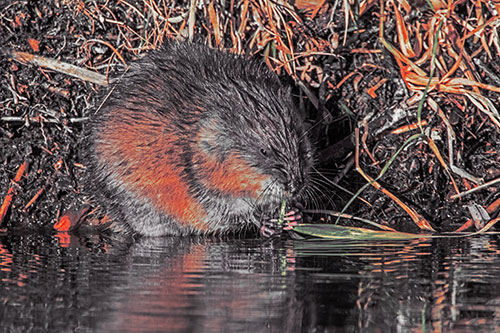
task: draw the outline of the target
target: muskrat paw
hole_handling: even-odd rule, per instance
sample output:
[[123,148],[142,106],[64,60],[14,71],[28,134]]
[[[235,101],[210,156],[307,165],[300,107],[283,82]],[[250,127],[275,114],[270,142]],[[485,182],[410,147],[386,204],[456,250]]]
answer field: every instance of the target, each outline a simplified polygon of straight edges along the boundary
[[261,224],[261,228],[260,226],[259,233],[264,237],[269,238],[273,237],[278,236],[282,233],[283,229],[281,225],[277,223],[277,219],[265,219]]
[[292,210],[285,214],[284,217],[284,223],[283,230],[290,230],[296,225],[302,222],[302,215],[299,209],[295,208],[292,208]]
[[292,208],[289,212],[284,215],[283,222],[282,224],[278,223],[279,219],[275,218],[264,219],[259,230],[261,235],[268,238],[280,235],[284,230],[291,230],[296,225],[302,221],[302,214],[298,208]]

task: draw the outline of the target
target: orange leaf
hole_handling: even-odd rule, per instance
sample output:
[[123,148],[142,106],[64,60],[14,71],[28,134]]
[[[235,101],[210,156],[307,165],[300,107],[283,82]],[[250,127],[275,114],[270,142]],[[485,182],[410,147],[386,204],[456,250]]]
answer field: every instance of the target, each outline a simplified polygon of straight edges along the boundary
[[386,78],[383,78],[372,87],[368,89],[367,93],[374,99],[377,97],[376,90],[382,86],[387,80]]
[[14,20],[13,25],[15,28],[20,27],[22,25],[21,20],[19,16],[16,16]]
[[37,40],[30,38],[29,37],[28,42],[30,46],[34,52],[38,52],[39,50],[39,46],[40,42]]
[[54,226],[54,230],[55,229],[58,231],[67,231],[69,230],[71,226],[71,222],[69,216],[64,214]]
[[295,7],[300,10],[302,10],[307,13],[306,15],[311,19],[313,19],[316,15],[325,2],[325,0],[308,0],[310,1],[302,0],[296,0],[295,3]]
[[62,213],[62,217],[54,224],[53,229],[60,231],[68,231],[74,229],[81,224],[89,210],[91,206],[87,205],[84,205],[80,207],[74,207],[67,210]]
[[244,32],[246,27],[248,18],[247,17],[248,8],[249,4],[249,0],[245,0],[242,8],[240,18],[241,18],[241,22],[239,27],[238,30],[240,36],[244,36]]
[[398,38],[401,50],[405,56],[410,57],[410,58],[415,56],[415,54],[412,48],[409,40],[408,31],[407,31],[405,23],[397,7],[395,2],[393,2],[394,6],[394,10],[396,18],[396,22]]
[[[416,129],[420,127],[418,123],[413,123],[411,124],[405,125],[391,131],[391,134],[395,134],[396,135],[400,134]],[[429,123],[425,120],[422,120],[421,122],[421,126],[425,126]]]
[[216,45],[219,46],[221,41],[221,35],[219,27],[219,20],[214,8],[213,2],[210,2],[208,9],[210,21],[212,25],[215,38],[216,42]]

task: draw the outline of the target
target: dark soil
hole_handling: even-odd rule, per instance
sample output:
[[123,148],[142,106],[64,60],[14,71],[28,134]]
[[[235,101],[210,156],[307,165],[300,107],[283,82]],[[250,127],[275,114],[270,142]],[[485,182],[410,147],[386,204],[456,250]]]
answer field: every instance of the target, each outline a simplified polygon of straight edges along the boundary
[[[53,0],[44,2],[14,1],[0,7],[0,41],[3,51],[0,57],[0,197],[2,201],[10,186],[14,188],[13,200],[1,227],[8,229],[50,230],[62,211],[83,200],[80,183],[86,164],[79,156],[82,133],[91,111],[98,106],[100,97],[105,88],[62,73],[16,61],[9,54],[9,50],[23,51],[72,64],[112,77],[118,76],[134,59],[159,45],[163,37],[158,24],[159,19],[145,10],[147,1],[128,1],[134,8],[123,5],[111,5],[104,1],[73,1]],[[416,122],[417,104],[406,104],[412,95],[406,87],[397,64],[392,55],[381,46],[378,37],[378,7],[374,6],[356,20],[356,29],[349,30],[344,44],[344,13],[338,8],[333,13],[332,3],[326,2],[326,7],[311,20],[305,11],[296,10],[302,22],[291,24],[294,52],[306,52],[311,39],[319,41],[316,51],[323,53],[297,59],[297,65],[311,66],[292,78],[304,84],[296,89],[298,102],[314,126],[320,171],[331,180],[345,168],[354,151],[354,129],[358,126],[368,137],[359,162],[364,171],[375,178],[391,157],[415,131],[399,134],[390,134],[391,129]],[[399,154],[379,183],[421,214],[440,230],[452,230],[471,218],[466,206],[476,204],[486,207],[499,198],[498,184],[459,199],[449,198],[455,192],[448,175],[427,143],[417,140]],[[500,177],[499,129],[484,112],[480,112],[468,101],[464,111],[459,108],[452,98],[437,94],[436,99],[457,136],[452,154],[458,167],[486,181]],[[361,195],[371,206],[357,201],[346,211],[354,215],[389,224],[399,230],[417,230],[408,215],[387,196],[369,186]],[[492,46],[492,59],[484,52],[478,52],[474,57],[479,81],[499,87],[500,58]],[[421,117],[429,122],[427,127],[444,159],[449,162],[447,130],[442,118],[425,106]],[[323,182],[312,208],[341,210],[352,195]],[[196,12],[195,37],[212,45],[216,44],[206,6],[199,6]],[[273,53],[272,48],[260,47],[250,39],[258,25],[250,21],[240,48],[247,54],[259,57]],[[367,183],[351,165],[338,183],[353,193]],[[215,12],[226,20],[240,22],[243,4],[226,1],[226,7],[215,6]],[[430,9],[422,5],[404,18],[409,22],[416,22],[430,15]],[[171,3],[167,10],[172,18],[188,12],[189,2]],[[187,27],[175,21],[162,32],[169,35],[176,31],[185,34]],[[25,160],[29,163],[28,171],[18,183],[12,182],[19,167]],[[473,186],[462,177],[451,173],[461,192]],[[384,35],[393,37],[396,33],[396,22],[387,20]],[[500,103],[500,94],[489,91],[481,92],[498,107]],[[382,79],[388,80],[376,91],[376,99],[366,92]],[[221,47],[231,47],[233,40],[228,32],[221,39]],[[479,44],[466,44],[464,48],[472,55]],[[285,68],[272,64],[281,75],[290,76]],[[396,120],[395,114],[402,110],[405,114]],[[351,72],[356,74],[339,85]],[[371,53],[358,50],[383,50]],[[106,43],[115,46],[116,53]],[[494,218],[498,211],[489,213]],[[468,15],[465,6],[462,15]],[[31,203],[37,193],[42,193]],[[293,21],[289,14],[285,19]]]

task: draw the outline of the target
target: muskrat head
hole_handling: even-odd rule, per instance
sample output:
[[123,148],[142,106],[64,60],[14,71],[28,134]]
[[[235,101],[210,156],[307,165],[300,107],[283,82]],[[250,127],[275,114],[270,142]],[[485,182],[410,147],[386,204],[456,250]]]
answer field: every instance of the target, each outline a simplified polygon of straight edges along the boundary
[[212,116],[202,124],[198,143],[206,159],[212,162],[204,164],[203,170],[211,170],[205,179],[207,186],[233,196],[251,198],[255,205],[277,208],[283,199],[298,201],[304,199],[309,181],[309,176],[312,165],[312,152],[310,140],[304,128],[304,121],[292,104],[289,89],[268,90],[240,91],[231,98],[232,104],[220,100],[216,112],[209,112]]
[[264,203],[267,201],[275,203],[280,203],[282,199],[293,200],[302,200],[310,181],[309,177],[312,164],[312,151],[309,138],[303,127],[303,120],[292,106],[279,99],[280,105],[267,104],[264,110],[256,108],[254,114],[245,110],[239,114],[242,122],[246,123],[239,135],[234,133],[235,144],[241,148],[241,154],[247,162],[262,173],[269,176],[260,198]]

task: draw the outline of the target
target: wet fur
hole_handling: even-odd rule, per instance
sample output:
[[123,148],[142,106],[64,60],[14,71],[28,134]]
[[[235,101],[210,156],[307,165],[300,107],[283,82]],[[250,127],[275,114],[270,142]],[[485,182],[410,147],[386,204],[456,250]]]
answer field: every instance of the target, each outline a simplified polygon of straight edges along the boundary
[[253,225],[260,225],[260,217],[276,210],[285,196],[290,199],[300,197],[308,183],[308,175],[312,163],[310,142],[303,128],[303,121],[292,105],[290,87],[286,85],[260,61],[214,50],[200,44],[180,43],[169,41],[161,48],[135,63],[117,84],[101,108],[93,115],[86,136],[86,159],[88,166],[86,190],[100,204],[115,223],[142,235],[157,236],[236,232]]

